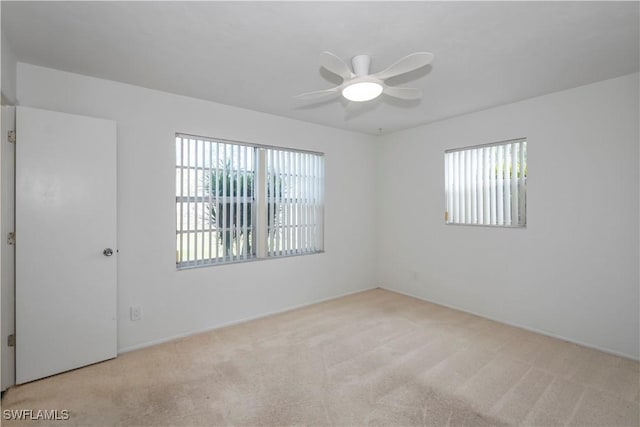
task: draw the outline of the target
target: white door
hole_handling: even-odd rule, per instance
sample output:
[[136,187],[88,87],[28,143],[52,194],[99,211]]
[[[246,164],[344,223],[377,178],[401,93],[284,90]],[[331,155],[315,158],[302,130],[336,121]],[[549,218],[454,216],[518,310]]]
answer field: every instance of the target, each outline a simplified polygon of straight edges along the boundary
[[112,121],[17,106],[16,120],[16,383],[23,383],[114,357],[117,353],[116,304],[116,124]]

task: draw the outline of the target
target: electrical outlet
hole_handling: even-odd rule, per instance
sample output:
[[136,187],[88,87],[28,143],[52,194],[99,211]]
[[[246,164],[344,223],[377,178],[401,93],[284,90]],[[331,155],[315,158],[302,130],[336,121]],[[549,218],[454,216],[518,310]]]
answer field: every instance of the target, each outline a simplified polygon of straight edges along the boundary
[[131,321],[138,321],[142,319],[142,310],[140,306],[131,306],[130,309],[130,317]]

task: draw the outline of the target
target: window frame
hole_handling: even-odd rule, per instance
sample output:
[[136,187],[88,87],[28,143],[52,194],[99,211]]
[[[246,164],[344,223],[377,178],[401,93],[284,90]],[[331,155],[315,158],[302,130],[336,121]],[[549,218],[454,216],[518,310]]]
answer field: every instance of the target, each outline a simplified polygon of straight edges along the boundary
[[[445,225],[499,228],[512,228],[525,229],[527,226],[527,182],[528,173],[527,169],[528,153],[528,138],[524,137],[482,144],[446,149],[444,153],[444,221]],[[504,149],[508,146],[519,143],[518,154],[516,158],[516,169],[518,178],[515,185],[510,185],[508,198],[511,200],[514,194],[514,186],[517,190],[516,193],[518,197],[516,204],[518,207],[518,222],[508,224],[503,220],[504,223],[480,223],[478,203],[481,197],[483,201],[482,206],[486,200],[484,192],[484,187],[480,187],[484,182],[484,180],[478,180],[478,176],[471,180],[471,185],[464,183],[453,184],[449,182],[454,178],[459,179],[461,175],[455,176],[455,172],[449,170],[453,164],[449,164],[449,155],[458,152],[470,152],[491,147],[500,147]],[[481,196],[476,193],[476,202],[472,204],[472,210],[475,203],[477,216],[473,219],[473,213],[469,214],[471,216],[471,220],[467,222],[466,218],[461,222],[453,222],[453,213],[448,211],[455,201],[450,205],[449,198],[453,197],[450,190],[461,187],[461,185],[469,187],[476,192],[481,188],[483,192]],[[491,206],[483,210],[483,220],[485,215],[489,215],[489,222],[493,221],[490,216]],[[496,169],[496,205],[498,202],[498,191],[497,181],[500,179]],[[502,179],[503,181],[506,175],[504,162],[502,168],[503,174]],[[509,156],[507,164],[511,167],[513,158]],[[520,177],[520,164],[524,164],[522,177]],[[463,166],[465,170],[464,175],[468,172],[467,167],[471,165],[471,159],[468,165]],[[506,194],[502,193],[502,204],[507,199]],[[454,166],[453,170],[456,171],[459,166]],[[511,215],[511,222],[513,219],[513,209]],[[503,162],[507,157],[503,154]],[[463,215],[467,213],[465,208]],[[494,167],[498,167],[497,162]],[[476,162],[480,163],[479,158]],[[501,190],[504,191],[504,185]],[[491,196],[488,197],[493,200]]]
[[[182,270],[231,264],[324,253],[325,187],[325,154],[317,151],[263,144],[197,135],[181,132],[175,132],[173,141],[175,152],[176,188],[174,198],[174,225],[176,240],[176,270]],[[253,150],[252,170],[253,180],[250,194],[245,190],[243,198],[251,197],[251,209],[252,213],[251,222],[253,254],[243,258],[232,255],[228,260],[223,248],[222,255],[197,258],[197,248],[194,260],[182,260],[180,236],[194,231],[184,228],[184,220],[180,223],[180,206],[189,203],[189,199],[202,199],[198,202],[203,204],[208,196],[204,194],[192,196],[184,194],[184,186],[178,190],[183,183],[178,181],[178,171],[185,169],[196,169],[200,167],[190,165],[182,158],[178,161],[179,139],[187,140],[189,145],[194,140],[201,143],[220,144],[249,148]],[[276,225],[267,223],[268,205],[273,202],[267,193],[269,190],[267,182],[270,174],[266,164],[268,150],[311,156],[316,156],[319,167],[319,175],[313,177],[319,181],[317,197],[318,213],[314,231],[319,234],[319,249],[310,250],[298,246],[288,251],[273,251],[269,249],[269,230]],[[216,232],[214,225],[205,230],[203,222],[203,230],[197,229],[195,232],[209,233],[209,239]],[[241,168],[225,169],[223,173],[241,173]],[[302,227],[302,223],[287,224],[286,227]],[[224,200],[235,195],[217,196]],[[213,166],[209,165],[208,170],[212,172]],[[220,244],[217,236],[215,244]],[[243,173],[247,174],[248,168]]]

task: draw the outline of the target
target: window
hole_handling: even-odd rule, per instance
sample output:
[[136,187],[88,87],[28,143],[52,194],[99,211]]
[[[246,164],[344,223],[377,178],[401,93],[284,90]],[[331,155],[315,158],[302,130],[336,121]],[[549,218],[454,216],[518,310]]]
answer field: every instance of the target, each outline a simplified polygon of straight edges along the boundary
[[456,224],[519,227],[526,227],[526,209],[527,147],[525,138],[445,151],[445,189],[446,201],[445,224]]
[[256,259],[322,252],[323,248],[323,234],[324,158],[321,154],[247,144],[181,134],[176,134],[176,246],[176,263],[179,268],[212,265]]

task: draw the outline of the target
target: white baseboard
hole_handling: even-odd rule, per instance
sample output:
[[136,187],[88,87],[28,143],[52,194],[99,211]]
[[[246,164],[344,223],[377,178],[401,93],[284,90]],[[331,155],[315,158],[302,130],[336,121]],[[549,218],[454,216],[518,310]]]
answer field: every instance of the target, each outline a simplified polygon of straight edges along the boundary
[[298,309],[352,295],[359,293],[379,288],[375,285],[374,287],[361,289],[314,301],[289,307],[279,310],[269,312],[216,325],[180,334],[179,334],[121,348],[118,349],[118,355],[148,347],[191,336],[235,325],[254,320],[265,318],[274,315],[284,313]]
[[453,305],[445,303],[399,290],[383,286],[379,286],[379,288],[414,298],[431,303],[470,314],[504,324],[547,336],[576,344],[585,347],[601,351],[613,355],[622,357],[636,361],[640,361],[638,357],[606,348],[596,345],[584,342],[542,330],[497,318]]

